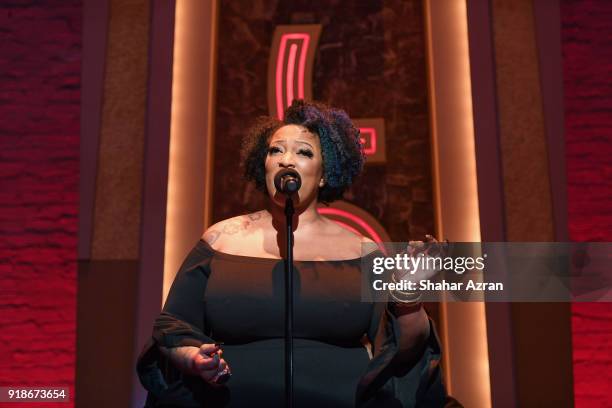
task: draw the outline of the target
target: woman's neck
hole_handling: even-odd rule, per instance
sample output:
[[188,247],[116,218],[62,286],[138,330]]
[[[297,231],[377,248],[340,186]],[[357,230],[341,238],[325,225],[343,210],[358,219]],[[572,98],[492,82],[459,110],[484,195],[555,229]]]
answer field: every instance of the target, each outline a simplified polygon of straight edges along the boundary
[[[317,201],[313,199],[306,207],[296,208],[293,218],[293,226],[294,232],[298,227],[302,230],[315,225],[322,221],[322,217],[317,210]],[[267,211],[272,217],[272,223],[277,231],[282,228],[284,230],[286,223],[285,207],[277,205],[275,202],[268,201]]]

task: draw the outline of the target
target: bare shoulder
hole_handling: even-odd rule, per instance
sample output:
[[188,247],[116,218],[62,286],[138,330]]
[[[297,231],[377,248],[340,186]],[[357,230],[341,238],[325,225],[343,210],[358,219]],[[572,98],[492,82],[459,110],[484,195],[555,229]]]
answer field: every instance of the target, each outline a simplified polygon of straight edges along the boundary
[[367,236],[359,235],[359,246],[358,244],[359,252],[359,256],[363,256],[368,255],[373,252],[378,248],[375,242]]
[[237,216],[220,221],[209,227],[203,234],[202,239],[215,249],[219,250],[238,239],[243,238],[247,235],[254,232],[263,222],[270,215],[264,211],[258,211],[256,212]]
[[332,239],[334,243],[333,247],[337,250],[343,252],[349,258],[358,257],[362,255],[362,244],[371,243],[375,243],[370,238],[357,233],[339,225],[331,220],[329,220],[328,236]]
[[375,241],[374,241],[368,237],[364,236],[361,236],[361,243],[368,243],[375,244]]
[[[379,248],[375,241],[374,241],[368,237],[362,236],[362,242],[361,240],[362,248],[362,256],[366,256],[371,254],[377,251]],[[369,244],[371,245],[366,245],[364,249],[363,245],[365,244]]]

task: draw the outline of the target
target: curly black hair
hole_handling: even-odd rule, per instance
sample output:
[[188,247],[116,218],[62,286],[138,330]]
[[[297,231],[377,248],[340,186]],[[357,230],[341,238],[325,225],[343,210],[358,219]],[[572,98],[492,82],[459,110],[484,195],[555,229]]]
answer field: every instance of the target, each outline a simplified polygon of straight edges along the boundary
[[287,125],[298,125],[304,127],[314,134],[319,136],[322,152],[325,185],[318,190],[318,201],[328,203],[342,198],[343,194],[361,172],[363,168],[365,157],[360,138],[359,129],[354,126],[346,112],[342,110],[333,108],[319,102],[307,102],[303,100],[294,100],[291,106],[287,108],[283,121],[267,116],[258,118],[243,140],[241,155],[245,178],[255,183],[256,188],[263,192],[267,193],[265,178],[265,163],[270,137],[281,127]]

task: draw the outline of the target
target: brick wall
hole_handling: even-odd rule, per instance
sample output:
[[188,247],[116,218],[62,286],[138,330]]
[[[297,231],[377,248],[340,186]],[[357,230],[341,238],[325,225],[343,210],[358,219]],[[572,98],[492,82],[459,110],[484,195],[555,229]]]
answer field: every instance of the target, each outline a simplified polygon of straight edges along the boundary
[[0,5],[0,28],[2,49],[0,59],[0,385],[70,385],[74,384],[76,304],[76,247],[77,243],[81,30],[81,2],[69,0],[45,1],[3,1]]
[[[566,121],[566,138],[568,178],[568,209],[570,238],[574,241],[612,241],[612,76],[612,2],[604,0],[575,1],[563,0],[561,5]],[[608,303],[590,304],[573,304],[572,312],[574,363],[574,381],[576,407],[612,407],[612,372],[609,368],[612,363],[612,305]]]
[[[81,35],[81,2],[59,1],[5,1],[0,4],[0,30],[2,41],[0,66],[0,384],[57,385],[74,384],[76,280],[76,248],[78,192],[78,153]],[[562,0],[562,9],[570,236],[573,241],[612,241],[612,90],[609,72],[612,72],[612,4],[606,1],[574,1]],[[605,406],[612,398],[612,376],[607,368],[612,362],[612,307],[608,304],[580,304],[573,307],[575,393],[577,407]]]

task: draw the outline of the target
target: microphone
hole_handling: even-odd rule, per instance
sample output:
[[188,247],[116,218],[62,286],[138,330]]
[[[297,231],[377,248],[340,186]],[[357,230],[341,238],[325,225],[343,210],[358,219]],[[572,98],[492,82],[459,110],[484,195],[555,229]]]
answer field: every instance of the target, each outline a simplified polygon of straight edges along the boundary
[[274,184],[276,189],[280,192],[288,195],[292,194],[296,192],[300,189],[301,185],[301,178],[298,172],[294,170],[290,169],[282,169],[275,175],[274,180]]

